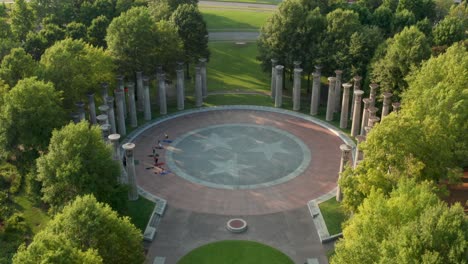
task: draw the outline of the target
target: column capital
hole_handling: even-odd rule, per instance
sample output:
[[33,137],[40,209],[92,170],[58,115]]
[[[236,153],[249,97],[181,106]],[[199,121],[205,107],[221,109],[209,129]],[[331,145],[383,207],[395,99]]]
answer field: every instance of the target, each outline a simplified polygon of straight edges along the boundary
[[126,143],[122,145],[122,148],[128,152],[131,153],[135,147],[136,145],[133,143]]
[[294,71],[296,73],[302,73],[303,71],[303,69],[301,68],[295,68]]
[[372,89],[375,89],[379,87],[379,85],[375,83],[372,83],[368,86]]
[[106,102],[109,107],[113,106],[114,98],[115,97],[109,96],[106,97]]
[[93,98],[95,94],[94,92],[89,92],[86,94],[89,99]]
[[84,102],[80,101],[78,102],[76,102],[75,105],[76,106],[79,108],[83,108],[85,104]]
[[380,120],[380,118],[376,116],[372,116],[374,117],[370,117],[369,120],[369,125],[372,127],[374,127],[376,123],[378,123]]
[[378,110],[378,108],[376,107],[369,107],[368,110],[372,118],[373,113],[375,116],[375,114]]
[[121,138],[120,134],[110,134],[108,137],[111,142],[114,142],[119,141],[120,137]]
[[100,114],[102,115],[98,115],[96,118],[99,124],[103,124],[107,123],[108,117],[106,114]]
[[364,109],[370,108],[369,107],[369,106],[372,100],[369,98],[364,98],[362,99],[364,104]]
[[205,58],[199,58],[199,62],[202,63],[208,62],[207,61],[207,59]]
[[120,75],[118,75],[117,77],[116,75],[116,80],[119,81],[123,81],[124,80],[124,76]]
[[314,72],[312,74],[313,78],[319,78],[321,76],[320,73]]
[[393,94],[389,92],[384,92],[383,95],[384,99],[388,99],[388,98],[392,97]]
[[282,70],[283,72],[284,66],[282,65],[276,65],[275,67],[277,71],[281,72]]
[[341,144],[340,146],[340,150],[344,153],[350,152],[352,150],[351,146],[350,146],[346,144]]
[[109,84],[106,82],[102,82],[101,85],[102,88],[108,88]]
[[199,73],[200,75],[201,67],[197,65],[196,67],[195,65],[195,70],[198,75]]
[[394,110],[398,111],[400,109],[401,105],[401,103],[399,102],[395,102],[391,104],[393,105],[392,106]]
[[356,139],[358,144],[359,144],[365,141],[366,140],[366,136],[364,135],[359,135],[355,137]]
[[335,82],[336,81],[336,77],[328,77],[328,81],[331,82]]
[[277,59],[272,58],[271,61],[273,67],[277,65],[278,61]]
[[319,71],[324,67],[321,65],[315,65],[314,68]]
[[353,77],[353,80],[356,81],[361,81],[362,79],[362,77],[357,75]]
[[355,97],[356,95],[355,101],[359,101],[361,100],[360,98],[364,93],[364,91],[360,90],[355,90],[354,93]]
[[149,77],[147,76],[142,76],[143,83],[144,82],[149,82]]
[[299,68],[301,63],[303,62],[299,61],[293,61],[293,66],[294,64],[295,68]]
[[98,107],[99,111],[104,112],[106,112],[106,114],[109,109],[109,106],[107,105],[102,105]]
[[335,74],[338,76],[342,75],[343,71],[341,70],[335,70]]
[[133,82],[127,82],[126,85],[128,88],[134,88],[135,87],[135,83]]
[[346,83],[342,84],[342,87],[345,89],[349,89],[353,86],[352,85],[351,83]]
[[[124,94],[124,90],[116,89],[115,91],[114,89],[114,93],[116,96],[120,96]],[[114,100],[114,98],[111,99]]]

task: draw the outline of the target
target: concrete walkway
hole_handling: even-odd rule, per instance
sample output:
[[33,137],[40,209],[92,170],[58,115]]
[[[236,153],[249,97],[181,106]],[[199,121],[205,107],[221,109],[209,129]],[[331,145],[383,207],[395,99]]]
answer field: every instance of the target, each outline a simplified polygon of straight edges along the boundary
[[234,7],[243,8],[249,8],[256,9],[254,8],[261,9],[270,9],[274,10],[278,8],[278,6],[276,5],[268,4],[252,3],[232,2],[212,1],[199,1],[199,4],[198,2],[199,7],[217,7],[224,8],[222,7],[236,8]]
[[320,264],[327,264],[326,252],[333,248],[333,244],[321,244],[308,210],[306,206],[294,210],[258,216],[240,216],[248,222],[248,230],[243,234],[232,234],[226,230],[226,223],[232,217],[219,215],[198,213],[176,208],[169,206],[159,226],[159,232],[149,250],[147,257],[147,263],[152,261],[157,256],[166,257],[166,264],[174,264],[190,251],[205,244],[222,240],[252,240],[275,247],[290,257],[294,263],[300,264],[305,263],[307,258],[317,258]]
[[256,41],[258,38],[260,34],[259,32],[209,32],[209,41]]

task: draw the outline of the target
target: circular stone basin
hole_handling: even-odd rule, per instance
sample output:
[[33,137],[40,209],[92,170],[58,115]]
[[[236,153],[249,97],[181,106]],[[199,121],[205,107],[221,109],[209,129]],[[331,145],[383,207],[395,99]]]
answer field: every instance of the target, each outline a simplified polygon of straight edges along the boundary
[[235,218],[236,219],[231,219],[228,221],[226,226],[229,231],[233,233],[241,233],[247,230],[247,222],[244,220],[243,219]]
[[253,124],[226,124],[210,126],[192,131],[177,138],[167,150],[166,162],[170,169],[177,175],[192,182],[214,188],[233,189],[253,189],[263,187],[268,187],[288,181],[304,172],[310,163],[311,155],[307,146],[297,137],[283,130],[268,126],[261,126]]

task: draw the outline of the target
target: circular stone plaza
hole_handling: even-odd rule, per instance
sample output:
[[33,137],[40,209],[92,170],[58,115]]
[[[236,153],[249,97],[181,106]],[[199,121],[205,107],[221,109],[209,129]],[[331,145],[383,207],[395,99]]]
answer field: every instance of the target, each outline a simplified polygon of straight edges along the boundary
[[[154,258],[164,258],[166,263],[175,263],[191,250],[206,244],[221,240],[252,240],[275,247],[287,255],[296,263],[304,263],[308,258],[316,259],[321,263],[327,263],[326,252],[333,246],[321,243],[308,206],[309,201],[326,196],[330,197],[336,190],[341,153],[340,145],[344,143],[353,146],[353,142],[337,129],[313,117],[282,109],[252,106],[227,106],[184,111],[170,115],[138,129],[126,138],[137,146],[134,151],[136,169],[136,180],[140,193],[147,197],[168,201],[163,217],[158,221],[156,234],[152,243],[148,243],[148,263],[153,263]],[[233,218],[243,218],[248,224],[248,230],[238,234],[226,230],[226,222]],[[157,146],[160,139],[164,148],[156,150],[159,167],[154,166],[153,147]]]

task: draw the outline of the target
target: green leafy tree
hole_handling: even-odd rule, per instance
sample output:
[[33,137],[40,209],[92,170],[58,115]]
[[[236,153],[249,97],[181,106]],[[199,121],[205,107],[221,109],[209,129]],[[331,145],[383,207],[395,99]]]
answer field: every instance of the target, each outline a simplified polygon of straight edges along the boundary
[[31,0],[31,5],[37,17],[40,21],[48,16],[52,16],[55,23],[59,25],[67,24],[77,18],[76,10],[76,6],[79,6],[76,0]]
[[178,7],[171,16],[171,22],[175,24],[179,36],[183,43],[184,55],[188,72],[190,62],[191,63],[196,63],[198,58],[209,58],[210,53],[208,49],[208,34],[205,21],[203,19],[202,15],[196,6],[194,5],[183,4]]
[[40,61],[41,72],[44,79],[53,82],[55,85],[56,89],[64,92],[64,105],[66,109],[72,109],[75,102],[82,101],[87,91],[95,91],[101,82],[106,81],[112,81],[114,74],[114,64],[111,56],[101,48],[97,48],[87,44],[82,40],[65,39],[65,40],[57,42],[51,47],[46,50]]
[[463,45],[457,44],[447,50],[444,54],[434,57],[423,63],[420,69],[413,72],[407,78],[409,87],[402,95],[402,110],[397,114],[393,113],[383,119],[381,123],[374,127],[364,143],[359,146],[363,151],[365,158],[354,170],[348,169],[344,175],[340,184],[343,188],[344,198],[343,202],[348,210],[355,211],[364,198],[368,196],[372,189],[378,189],[386,193],[390,192],[401,178],[413,178],[419,181],[429,180],[437,182],[443,179],[452,179],[460,175],[456,172],[467,165],[468,147],[468,136],[466,132],[468,128],[468,112],[467,95],[464,91],[468,85],[468,77],[462,73],[468,68],[468,53]]
[[54,43],[65,38],[65,30],[53,23],[46,23],[43,27],[39,32],[29,32],[27,36],[26,41],[24,45],[24,49],[30,54],[32,55],[35,60],[39,61],[41,57],[47,48],[51,47]]
[[19,153],[31,151],[35,152],[44,151],[47,147],[53,129],[61,126],[64,122],[64,113],[61,107],[61,93],[56,91],[51,83],[46,83],[37,79],[36,77],[32,77],[21,80],[5,95],[3,104],[0,114],[0,141],[1,151],[3,155],[10,152]]
[[5,56],[1,63],[0,68],[0,78],[6,81],[9,85],[11,87],[15,86],[18,81],[27,77],[31,77],[36,73],[37,69],[37,64],[34,60],[31,55],[27,53],[21,48],[15,48],[11,50],[10,55]]
[[455,17],[448,16],[441,21],[433,28],[434,44],[439,46],[446,45],[448,46],[456,42],[467,38],[467,32],[468,28],[464,27],[463,21]]
[[393,21],[394,15],[391,9],[384,5],[382,5],[376,9],[372,15],[372,24],[379,27],[384,33],[386,37],[389,37],[393,32]]
[[399,11],[395,14],[393,22],[394,32],[395,33],[402,31],[405,27],[409,27],[415,24],[417,20],[416,19],[414,13],[408,10],[404,9],[404,10]]
[[[77,198],[53,218],[42,231],[35,236],[33,241],[27,248],[24,246],[20,248],[14,258],[12,263],[110,263],[121,263],[125,264],[136,263],[143,263],[144,258],[141,233],[130,221],[128,217],[121,217],[107,205],[98,201],[91,194]],[[66,262],[65,257],[71,260]]]
[[118,182],[120,170],[118,162],[112,160],[111,150],[102,139],[102,134],[98,126],[89,127],[89,122],[83,121],[78,124],[70,124],[59,130],[55,130],[52,134],[47,154],[41,156],[37,161],[38,178],[42,185],[42,197],[43,201],[51,205],[51,210],[56,212],[65,205],[79,195],[90,193],[95,195],[99,200],[110,204],[116,208],[121,205],[121,199],[126,197],[120,194],[125,190]]
[[434,0],[399,0],[398,2],[397,11],[399,12],[403,10],[407,10],[413,13],[415,17],[416,21],[418,21],[427,17],[431,20],[434,20],[435,16],[435,5]]
[[188,5],[192,5],[197,6],[198,4],[198,0],[149,0],[148,2],[148,6],[151,13],[155,19],[157,21],[164,20],[168,20],[171,16],[174,11],[180,6],[185,4]]
[[119,66],[120,70],[130,76],[136,71],[153,72],[158,64],[164,64],[169,61],[174,62],[177,60],[182,49],[182,43],[173,24],[164,21],[156,23],[150,14],[148,8],[144,7],[135,7],[113,19],[108,28],[106,39],[110,53],[115,57]]
[[33,11],[28,5],[28,3],[24,0],[15,0],[10,16],[11,20],[11,27],[13,34],[18,41],[24,41],[29,31],[33,30],[34,24],[35,19]]
[[383,0],[359,0],[357,1],[356,1],[358,5],[364,6],[370,10],[374,10],[378,8],[383,4]]
[[107,28],[110,24],[110,20],[105,16],[101,15],[92,20],[91,25],[87,28],[89,42],[95,46],[106,48],[107,44],[105,39],[107,32]]
[[86,41],[87,39],[87,29],[85,25],[81,23],[75,22],[70,22],[72,23],[67,24],[65,31],[66,31],[66,37],[74,39],[82,39]]
[[380,84],[383,90],[394,92],[394,95],[399,95],[403,90],[407,88],[407,84],[404,78],[409,73],[411,69],[419,66],[422,61],[430,56],[430,47],[426,36],[414,26],[405,29],[401,32],[397,34],[389,41],[385,56],[376,62],[372,67],[372,80],[375,82]]
[[103,16],[111,20],[114,16],[114,10],[115,6],[112,0],[99,0],[91,1],[87,0],[82,3],[79,10],[79,16],[78,21],[79,21],[87,26],[90,26],[93,20],[99,16]]
[[456,1],[448,0],[434,0],[435,8],[435,17],[436,21],[439,21],[443,19],[449,12],[452,6],[454,6],[455,2]]
[[464,217],[463,208],[458,204],[448,208],[447,204],[439,200],[438,196],[433,191],[433,187],[427,183],[418,183],[414,181],[406,180],[400,182],[397,188],[390,193],[388,197],[380,191],[372,190],[369,196],[358,209],[351,219],[346,222],[343,231],[343,239],[336,244],[335,253],[331,260],[332,264],[347,263],[458,263],[467,263],[466,254],[468,247],[468,222]]

